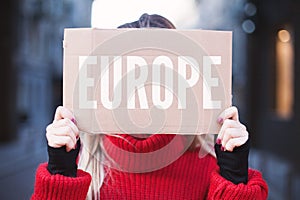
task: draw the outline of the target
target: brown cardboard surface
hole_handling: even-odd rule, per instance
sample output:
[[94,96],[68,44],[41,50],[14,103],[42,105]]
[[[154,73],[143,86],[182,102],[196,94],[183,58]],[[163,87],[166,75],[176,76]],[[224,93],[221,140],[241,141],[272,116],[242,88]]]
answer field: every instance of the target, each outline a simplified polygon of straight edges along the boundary
[[187,134],[218,133],[220,126],[217,122],[217,117],[223,110],[231,105],[232,32],[226,31],[192,30],[146,29],[106,29],[77,28],[73,29],[65,29],[64,40],[63,101],[63,105],[74,112],[80,130],[84,132],[99,134],[129,133],[136,134],[174,133]]

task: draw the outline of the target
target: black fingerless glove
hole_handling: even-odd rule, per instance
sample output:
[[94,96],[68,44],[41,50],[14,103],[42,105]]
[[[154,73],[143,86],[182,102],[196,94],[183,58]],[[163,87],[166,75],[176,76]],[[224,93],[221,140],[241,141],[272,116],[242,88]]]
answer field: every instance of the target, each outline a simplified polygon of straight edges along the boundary
[[79,153],[80,147],[80,140],[77,141],[76,149],[73,149],[69,152],[66,151],[66,147],[64,146],[59,148],[55,148],[51,147],[48,144],[48,155],[49,157],[47,170],[53,175],[56,174],[59,174],[70,177],[76,177],[77,175],[77,167],[76,160]]
[[248,180],[248,158],[250,146],[249,138],[246,143],[239,147],[235,147],[233,151],[232,152],[226,151],[221,151],[221,145],[217,144],[215,144],[215,150],[217,158],[221,176],[235,184],[243,183],[246,184]]

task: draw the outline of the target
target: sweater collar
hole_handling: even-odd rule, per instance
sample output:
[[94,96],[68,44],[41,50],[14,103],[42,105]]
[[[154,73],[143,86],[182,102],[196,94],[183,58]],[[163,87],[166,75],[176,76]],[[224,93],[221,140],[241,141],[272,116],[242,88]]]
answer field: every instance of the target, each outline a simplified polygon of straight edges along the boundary
[[194,137],[188,136],[169,134],[155,134],[145,138],[136,137],[131,135],[123,134],[119,134],[117,135],[106,135],[103,139],[103,149],[109,163],[108,165],[113,168],[116,168],[121,171],[138,173],[142,173],[146,172],[153,171],[160,169],[170,164],[176,160],[185,152],[192,142]]
[[151,135],[148,137],[140,137],[137,135],[135,136],[127,134],[119,134],[117,135],[112,135],[108,136],[107,134],[106,138],[107,142],[111,142],[116,148],[121,148],[122,150],[131,152],[136,153],[146,153],[155,151],[165,146],[172,141],[176,135],[172,134],[155,134]]

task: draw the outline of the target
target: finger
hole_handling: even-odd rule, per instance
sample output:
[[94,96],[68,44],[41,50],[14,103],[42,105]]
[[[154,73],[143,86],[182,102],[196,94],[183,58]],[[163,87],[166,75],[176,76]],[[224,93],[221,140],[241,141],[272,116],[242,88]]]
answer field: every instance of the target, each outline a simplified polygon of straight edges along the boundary
[[248,139],[248,137],[246,136],[242,137],[234,138],[231,139],[227,142],[225,147],[224,147],[226,151],[231,151],[229,152],[234,151],[232,150],[236,147],[242,146],[241,145],[245,144]]
[[227,128],[235,128],[239,127],[240,123],[236,121],[228,119],[226,119],[223,123],[220,130],[218,135],[217,140],[221,140],[222,142],[224,135],[224,133]]
[[75,119],[73,113],[69,110],[66,108],[62,106],[58,106],[60,107],[57,107],[54,118],[54,121],[57,121],[61,119],[67,118],[71,120],[74,120]]
[[247,135],[247,132],[243,130],[240,128],[227,128],[224,133],[223,140],[222,138],[222,143],[221,143],[223,147],[225,147],[227,143],[230,139],[236,138],[243,137]]
[[61,127],[53,128],[53,127],[49,129],[48,130],[46,134],[48,140],[50,139],[48,139],[50,135],[61,136],[66,136],[70,137],[73,141],[75,144],[77,140],[76,138],[76,134],[73,131],[69,126],[63,126],[65,127]]
[[58,148],[64,146],[66,146],[66,151],[68,152],[73,149],[75,148],[76,143],[74,143],[74,141],[68,136],[63,136],[51,135],[48,137],[50,137],[48,141],[48,145],[54,148]]
[[231,107],[230,107],[226,109],[220,114],[218,118],[218,122],[221,124],[227,119],[231,119],[237,121],[239,121],[238,109],[234,106],[233,106]]
[[50,128],[54,129],[52,128],[67,127],[65,126],[72,128],[72,131],[75,133],[76,139],[79,135],[79,131],[78,127],[74,124],[74,122],[67,118],[63,119],[53,122],[52,126]]

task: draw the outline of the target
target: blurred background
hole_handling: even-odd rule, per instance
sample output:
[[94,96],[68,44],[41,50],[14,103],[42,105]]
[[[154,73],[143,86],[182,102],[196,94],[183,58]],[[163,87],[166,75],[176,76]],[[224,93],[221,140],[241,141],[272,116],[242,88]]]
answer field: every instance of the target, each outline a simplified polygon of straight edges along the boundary
[[64,27],[83,27],[114,28],[123,23],[137,20],[143,12],[160,14],[170,19],[179,28],[188,28],[223,30],[233,31],[233,103],[239,108],[241,121],[246,124],[251,135],[252,147],[250,154],[250,166],[261,171],[269,186],[269,199],[288,200],[300,199],[300,147],[300,77],[300,49],[300,1],[292,0],[169,0],[162,1],[129,0],[53,0],[49,1],[35,0],[12,0],[0,2],[0,60],[1,64],[0,81],[1,96],[0,101],[0,200],[10,200],[29,199],[33,191],[35,171],[39,163],[47,161],[45,128],[52,120],[55,108],[62,103],[62,69],[63,51],[62,44]]

